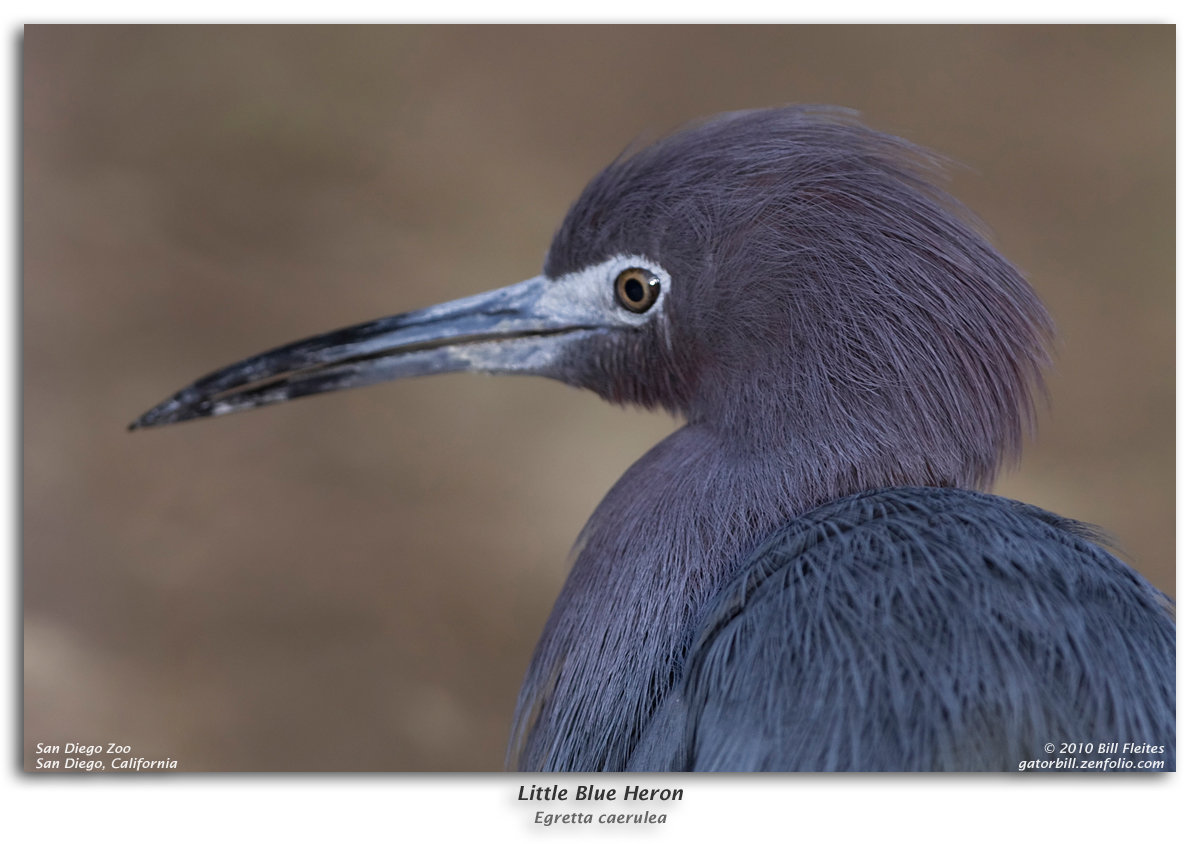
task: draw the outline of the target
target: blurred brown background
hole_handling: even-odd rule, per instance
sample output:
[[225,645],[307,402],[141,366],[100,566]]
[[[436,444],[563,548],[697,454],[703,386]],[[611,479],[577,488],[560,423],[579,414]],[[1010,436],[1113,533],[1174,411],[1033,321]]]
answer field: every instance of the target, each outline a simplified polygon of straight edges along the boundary
[[1169,27],[245,27],[34,27],[24,34],[24,436],[25,768],[32,768],[36,742],[121,742],[147,758],[173,757],[186,770],[433,770],[501,768],[511,712],[527,660],[564,576],[566,552],[594,505],[628,465],[674,427],[669,417],[621,410],[547,380],[452,375],[349,392],[222,419],[127,434],[127,422],[198,375],[281,342],[534,276],[559,218],[588,179],[636,136],[717,112],[803,101],[857,108],[869,124],[946,153],[963,164],[950,188],[991,226],[995,240],[1044,297],[1062,333],[1039,436],[997,491],[1115,531],[1131,562],[1167,593],[1174,594],[1174,29]]

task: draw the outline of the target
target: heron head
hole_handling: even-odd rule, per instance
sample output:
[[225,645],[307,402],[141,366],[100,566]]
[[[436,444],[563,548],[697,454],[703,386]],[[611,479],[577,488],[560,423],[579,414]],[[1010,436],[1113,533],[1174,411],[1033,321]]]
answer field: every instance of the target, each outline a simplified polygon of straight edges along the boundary
[[609,401],[664,408],[713,429],[745,455],[802,455],[809,472],[823,475],[837,492],[899,484],[987,486],[1005,458],[1018,454],[1023,431],[1031,422],[1052,323],[1031,289],[978,231],[968,214],[935,185],[939,159],[902,140],[866,129],[842,109],[791,107],[723,115],[621,156],[591,180],[554,235],[541,276],[496,291],[314,337],[247,359],[201,379],[142,416],[132,427],[166,424],[394,378],[460,370],[538,374],[594,391]]
[[838,487],[863,488],[907,483],[987,487],[1006,458],[1018,456],[1023,432],[1032,424],[1053,324],[1032,289],[981,233],[968,213],[936,185],[943,161],[910,143],[865,128],[842,109],[793,107],[723,115],[617,159],[586,187],[554,238],[544,269],[550,279],[593,276],[596,286],[619,284],[621,273],[640,269],[660,276],[662,291],[643,324],[627,333],[581,337],[560,377],[615,401],[663,407],[714,427],[749,453],[790,449],[806,454]]

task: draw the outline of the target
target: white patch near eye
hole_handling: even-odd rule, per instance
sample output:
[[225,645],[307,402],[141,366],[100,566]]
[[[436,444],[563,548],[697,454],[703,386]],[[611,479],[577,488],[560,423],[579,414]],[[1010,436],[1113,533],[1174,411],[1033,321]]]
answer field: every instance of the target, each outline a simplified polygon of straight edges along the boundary
[[[671,276],[662,266],[644,256],[632,255],[618,255],[574,273],[567,274],[549,284],[539,304],[549,312],[574,313],[585,311],[605,314],[605,322],[637,326],[660,314],[671,287]],[[621,272],[631,268],[642,268],[657,278],[660,285],[660,292],[654,304],[643,313],[634,313],[621,306],[616,298],[614,285]]]

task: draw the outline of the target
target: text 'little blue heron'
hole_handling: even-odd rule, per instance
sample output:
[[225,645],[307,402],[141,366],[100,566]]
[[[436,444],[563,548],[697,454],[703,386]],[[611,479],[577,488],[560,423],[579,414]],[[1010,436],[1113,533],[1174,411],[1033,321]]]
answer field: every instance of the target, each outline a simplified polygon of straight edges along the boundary
[[929,180],[937,159],[904,141],[866,129],[842,110],[791,107],[723,115],[617,159],[590,182],[555,234],[542,274],[513,286],[302,340],[218,370],[146,413],[132,427],[164,425],[397,378],[461,370],[542,375],[594,391],[611,402],[666,408],[688,422],[633,465],[604,499],[577,539],[574,564],[539,642],[519,696],[508,762],[526,770],[1005,770],[1056,762],[1059,742],[1079,742],[1076,766],[1110,758],[1175,768],[1175,634],[1171,604],[1132,569],[1098,546],[1088,526],[985,492],[1005,461],[1017,457],[1046,363],[1051,321],[1025,280],[977,232],[963,211]]

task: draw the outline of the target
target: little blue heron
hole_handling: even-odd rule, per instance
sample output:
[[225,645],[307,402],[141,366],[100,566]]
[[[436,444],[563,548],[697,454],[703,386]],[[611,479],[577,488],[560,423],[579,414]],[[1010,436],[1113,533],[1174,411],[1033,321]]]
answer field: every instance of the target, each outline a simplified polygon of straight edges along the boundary
[[843,110],[797,106],[722,115],[620,156],[589,183],[553,238],[541,275],[506,288],[320,335],[233,364],[193,383],[134,422],[132,428],[170,424],[393,379],[462,370],[540,375],[592,390],[610,402],[667,409],[687,422],[633,465],[605,497],[576,540],[573,565],[534,653],[517,705],[508,764],[526,770],[996,770],[1175,766],[1175,629],[1171,602],[1106,549],[1098,529],[986,492],[1000,469],[1017,456],[1043,383],[1053,325],[1032,289],[937,184],[940,159],[904,141],[869,129]]

